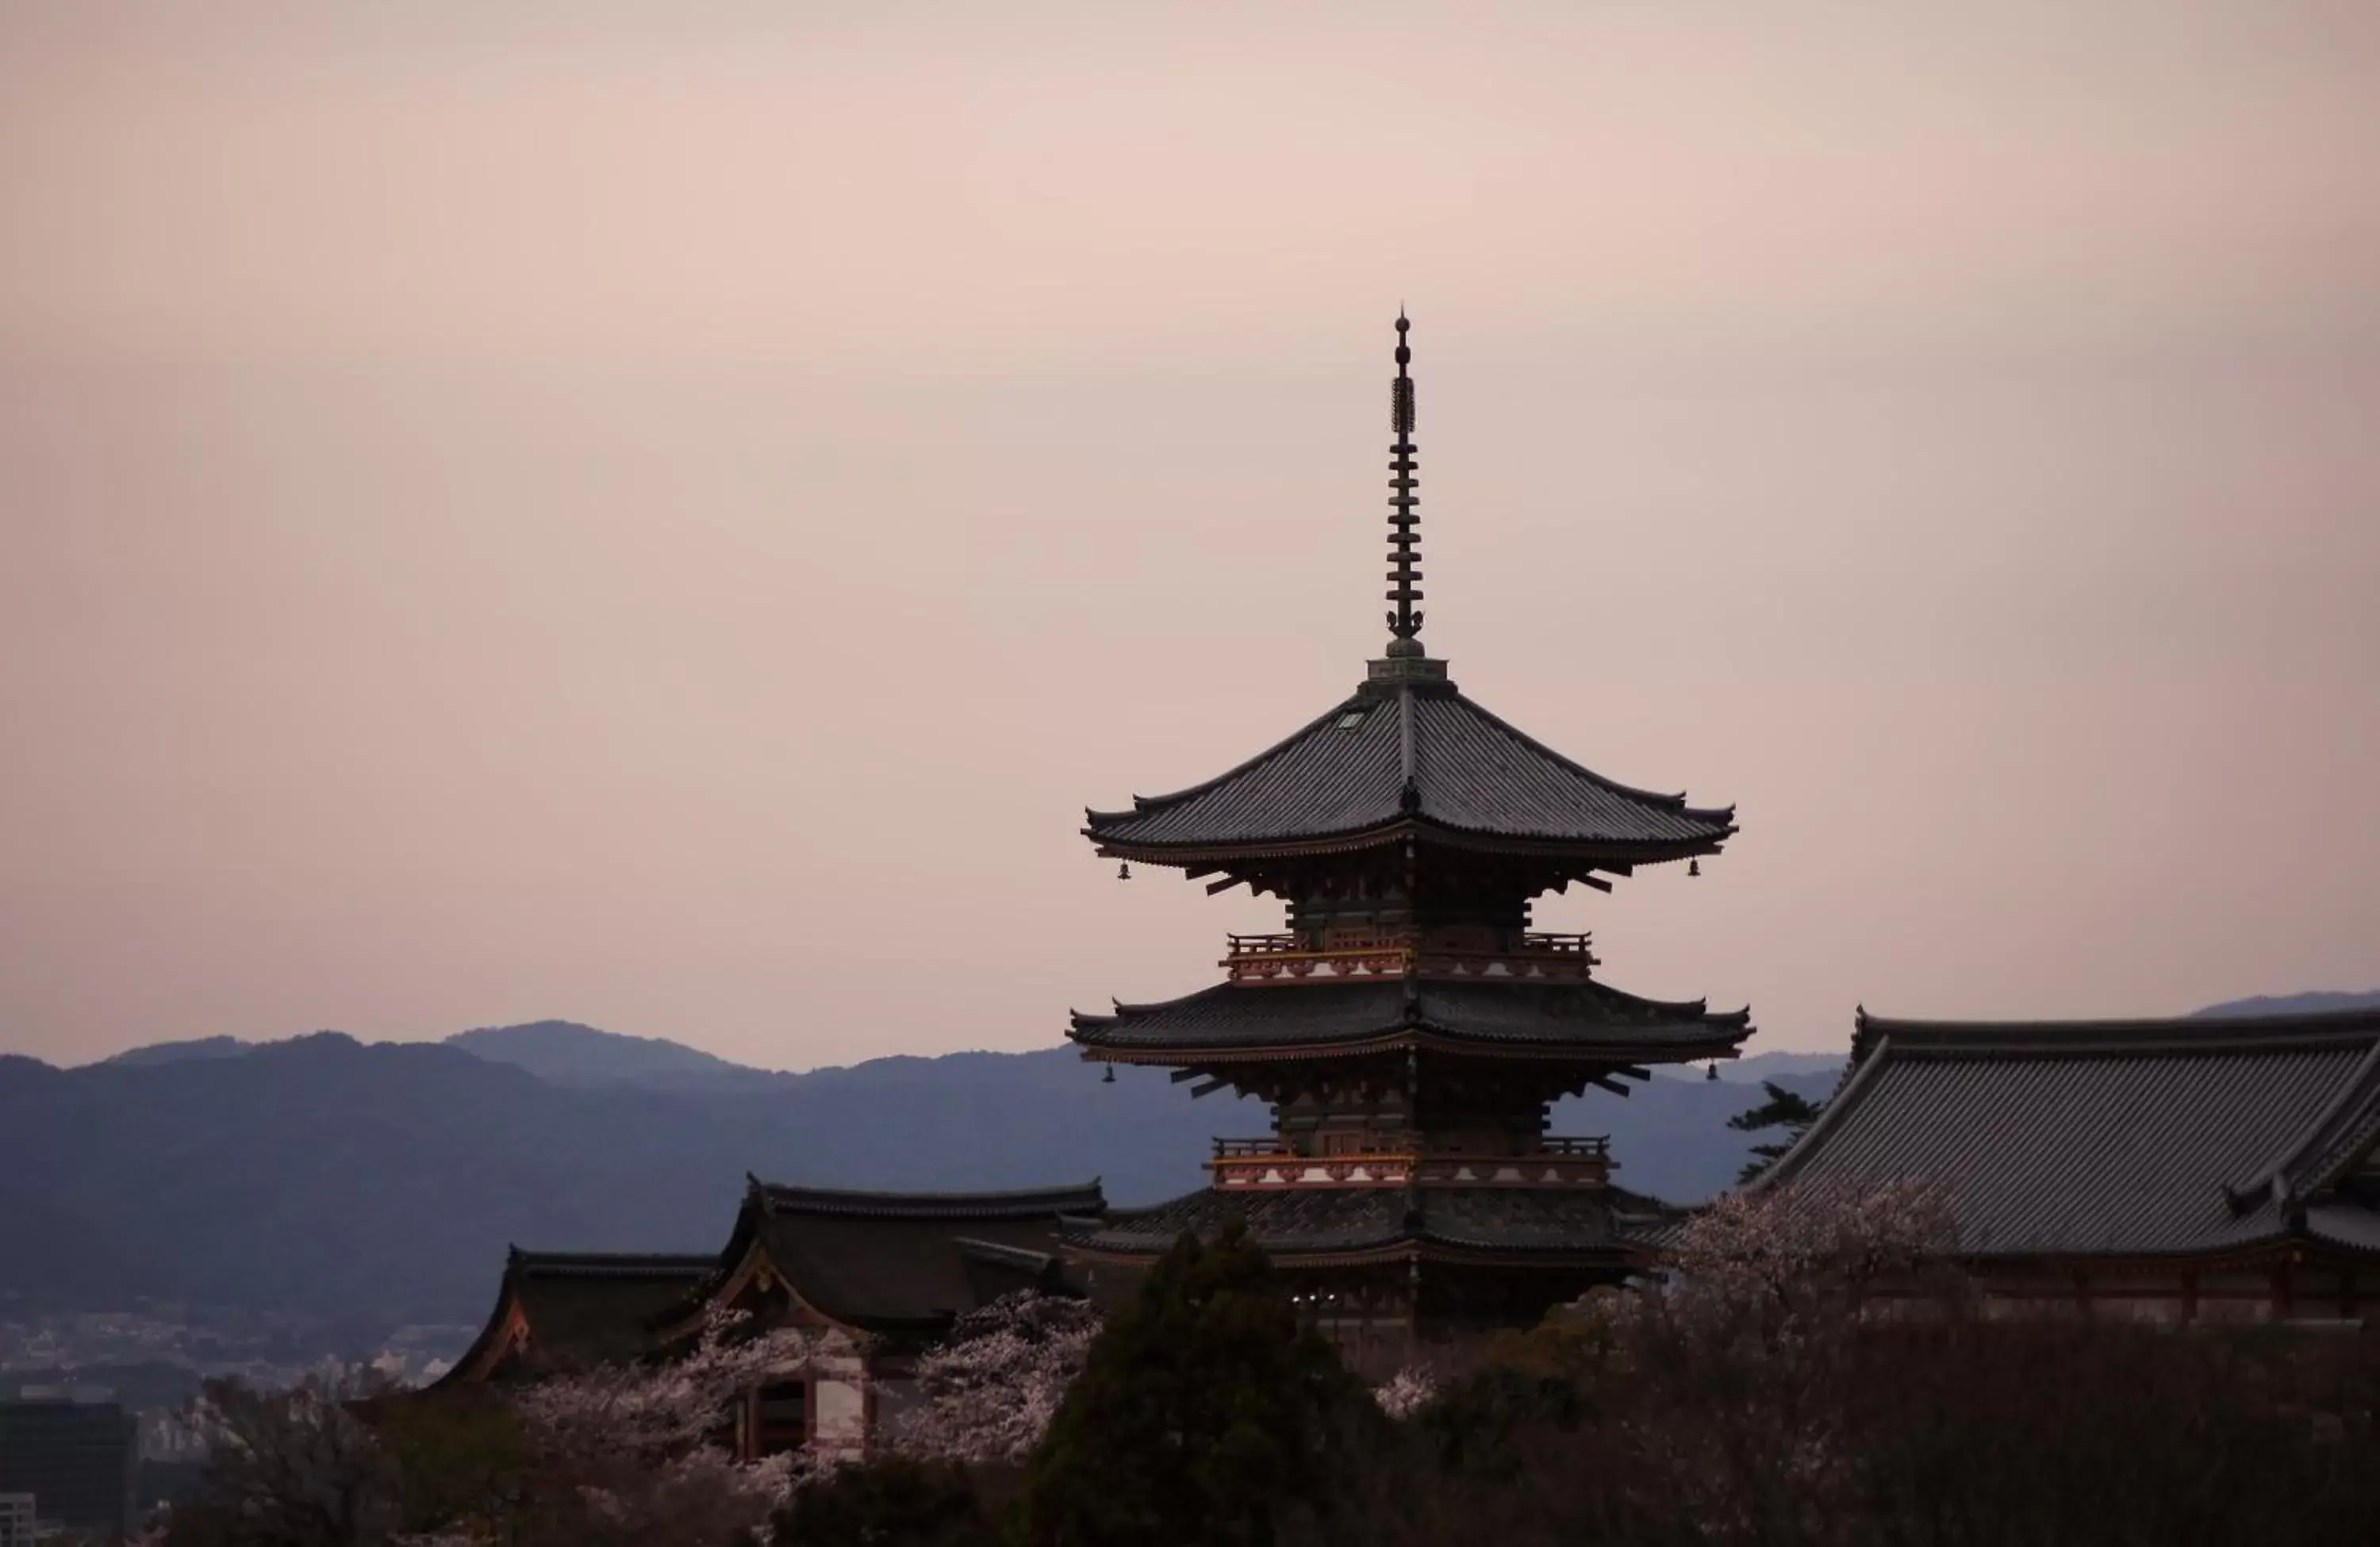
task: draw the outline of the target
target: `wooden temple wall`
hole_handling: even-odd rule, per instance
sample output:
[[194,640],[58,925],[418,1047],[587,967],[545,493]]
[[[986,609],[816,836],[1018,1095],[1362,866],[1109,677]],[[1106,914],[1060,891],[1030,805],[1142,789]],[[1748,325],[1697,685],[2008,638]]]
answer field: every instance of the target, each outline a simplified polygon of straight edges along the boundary
[[2365,1323],[2380,1310],[2380,1273],[2328,1265],[2276,1263],[2157,1270],[2090,1266],[1982,1269],[1975,1276],[1983,1314],[1989,1319],[2014,1320],[2065,1316],[2178,1326],[2296,1325],[2330,1327]]

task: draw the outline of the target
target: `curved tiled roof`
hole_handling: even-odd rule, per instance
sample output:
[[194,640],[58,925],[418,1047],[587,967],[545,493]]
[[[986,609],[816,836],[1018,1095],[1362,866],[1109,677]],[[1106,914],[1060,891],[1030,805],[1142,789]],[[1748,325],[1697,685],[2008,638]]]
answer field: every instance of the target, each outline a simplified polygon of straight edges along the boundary
[[731,1272],[756,1244],[805,1301],[844,1325],[880,1331],[933,1331],[961,1314],[1020,1288],[1063,1289],[1057,1258],[1062,1219],[1102,1214],[1107,1204],[1099,1183],[1005,1191],[904,1193],[814,1188],[764,1183],[755,1178],[719,1267]]
[[1185,1232],[1210,1240],[1234,1221],[1245,1225],[1250,1244],[1276,1256],[1360,1254],[1419,1246],[1497,1252],[1618,1253],[1628,1244],[1632,1225],[1662,1213],[1662,1205],[1618,1188],[1277,1188],[1226,1191],[1208,1187],[1148,1209],[1116,1212],[1097,1226],[1070,1232],[1067,1245],[1081,1250],[1135,1256],[1164,1252]]
[[1413,823],[1451,834],[1600,847],[1651,861],[1711,852],[1734,830],[1731,809],[1690,808],[1683,798],[1636,790],[1597,774],[1527,737],[1445,684],[1363,688],[1279,744],[1213,780],[1170,795],[1137,798],[1129,811],[1087,811],[1086,833],[1106,850],[1160,859],[1168,850],[1245,849],[1355,835]]
[[1852,1070],[1816,1124],[1755,1187],[1864,1185],[1918,1179],[1942,1188],[1967,1253],[1976,1255],[2156,1255],[2236,1249],[2308,1233],[2356,1250],[2380,1246],[2380,1219],[2356,1199],[2330,1191],[2380,1139],[2380,1010],[2310,1016],[2053,1023],[1939,1023],[1861,1017]]
[[1420,1033],[1481,1045],[1673,1059],[1729,1053],[1752,1032],[1748,1010],[1711,1014],[1701,1001],[1671,1003],[1638,998],[1592,981],[1558,983],[1386,979],[1340,981],[1219,985],[1179,999],[1150,1005],[1119,1005],[1111,1016],[1075,1014],[1070,1037],[1092,1049],[1260,1051],[1311,1047],[1345,1049]]
[[517,1309],[529,1332],[524,1366],[540,1373],[576,1370],[632,1359],[650,1348],[650,1321],[685,1297],[717,1264],[713,1256],[537,1252],[513,1249],[509,1255],[496,1306],[474,1345],[436,1384],[445,1386],[474,1383],[495,1374],[509,1352],[499,1346],[512,1309]]

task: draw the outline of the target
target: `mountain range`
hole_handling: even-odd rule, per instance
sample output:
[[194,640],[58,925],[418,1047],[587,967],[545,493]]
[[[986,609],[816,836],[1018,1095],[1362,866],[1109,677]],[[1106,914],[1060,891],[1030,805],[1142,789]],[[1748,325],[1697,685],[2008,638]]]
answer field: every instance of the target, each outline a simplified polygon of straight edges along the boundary
[[[1112,1202],[1147,1203],[1201,1185],[1209,1137],[1265,1132],[1263,1105],[1221,1095],[1196,1102],[1160,1071],[1120,1067],[1110,1083],[1069,1049],[889,1058],[796,1074],[749,1068],[674,1042],[550,1021],[463,1031],[443,1042],[367,1044],[335,1031],[264,1043],[225,1037],[149,1046],[79,1068],[0,1054],[0,1304],[87,1310],[144,1301],[407,1322],[474,1322],[489,1305],[506,1248],[702,1252],[724,1239],[747,1174],[815,1185],[905,1188],[1006,1188],[1101,1177]],[[1633,1085],[1626,1101],[1598,1092],[1557,1107],[1554,1132],[1609,1133],[1630,1187],[1683,1202],[1706,1197],[1731,1181],[1749,1143],[1725,1119],[1756,1102],[1760,1079],[1822,1100],[1838,1080],[1842,1055],[1791,1053],[1744,1058],[1709,1080],[1698,1068]],[[2256,1009],[2317,1008],[2300,998],[2250,1002]]]

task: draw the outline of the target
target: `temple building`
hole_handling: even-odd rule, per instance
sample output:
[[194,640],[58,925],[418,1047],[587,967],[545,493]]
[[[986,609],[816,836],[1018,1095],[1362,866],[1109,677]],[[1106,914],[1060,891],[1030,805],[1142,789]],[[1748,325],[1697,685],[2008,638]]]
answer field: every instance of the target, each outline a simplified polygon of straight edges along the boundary
[[795,1327],[845,1334],[853,1353],[751,1392],[733,1417],[732,1445],[747,1459],[813,1443],[857,1450],[907,1398],[915,1355],[944,1335],[958,1317],[1021,1289],[1072,1295],[1059,1252],[1063,1223],[1097,1221],[1107,1208],[1099,1184],[997,1192],[906,1193],[790,1187],[750,1178],[725,1245],[716,1253],[685,1257],[511,1251],[495,1309],[477,1342],[431,1389],[452,1391],[653,1358],[690,1345],[718,1313],[742,1313],[755,1328]]
[[1733,1056],[1751,1030],[1749,1013],[1638,997],[1604,983],[1587,936],[1532,930],[1533,900],[1579,884],[1603,893],[1639,868],[1715,856],[1735,830],[1732,812],[1620,785],[1545,747],[1467,697],[1423,646],[1415,390],[1402,314],[1391,384],[1388,644],[1352,693],[1274,746],[1203,785],[1088,816],[1085,832],[1100,856],[1280,898],[1287,915],[1281,932],[1228,938],[1221,982],[1183,998],[1075,1016],[1070,1034],[1089,1060],[1169,1066],[1198,1094],[1227,1087],[1271,1104],[1271,1133],[1215,1140],[1209,1186],[1154,1208],[1118,1212],[1068,1235],[1067,1255],[1094,1285],[1150,1263],[1184,1231],[1211,1237],[1233,1220],[1285,1270],[1316,1322],[1366,1363],[1412,1357],[1416,1343],[1537,1320],[1547,1308],[1621,1275],[1642,1256],[1635,1236],[1669,1212],[1621,1185],[1605,1139],[1547,1132],[1548,1103],[1593,1086],[1621,1096],[1656,1064]]
[[521,1381],[550,1374],[567,1373],[636,1358],[653,1346],[648,1322],[683,1300],[716,1266],[716,1256],[526,1251],[516,1246],[509,1249],[494,1308],[476,1341],[435,1383],[442,1388]]
[[1962,1023],[1859,1017],[1846,1079],[1809,1131],[1752,1186],[1863,1188],[1916,1181],[1937,1188],[1957,1231],[1957,1255],[1997,1312],[2076,1311],[2187,1323],[2222,1322],[2361,1322],[2380,1300],[2380,1009],[2304,1015],[2135,1021]]

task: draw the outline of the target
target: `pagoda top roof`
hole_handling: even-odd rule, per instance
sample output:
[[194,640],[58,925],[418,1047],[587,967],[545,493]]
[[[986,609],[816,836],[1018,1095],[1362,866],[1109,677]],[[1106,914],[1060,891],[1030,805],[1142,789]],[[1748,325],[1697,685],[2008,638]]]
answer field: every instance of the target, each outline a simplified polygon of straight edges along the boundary
[[1683,794],[1663,795],[1620,784],[1563,757],[1477,704],[1443,678],[1377,671],[1440,664],[1389,661],[1376,664],[1376,678],[1276,745],[1211,780],[1166,796],[1136,797],[1131,810],[1087,812],[1086,833],[1105,854],[1159,863],[1188,863],[1203,857],[1255,857],[1366,847],[1413,834],[1447,842],[1584,850],[1625,863],[1659,861],[1712,853],[1735,831],[1732,808],[1694,808]]
[[1488,1055],[1582,1058],[1621,1064],[1730,1057],[1752,1030],[1749,1011],[1710,1012],[1704,1001],[1665,1002],[1633,996],[1596,981],[1535,983],[1390,979],[1281,985],[1224,983],[1178,999],[1148,1005],[1118,1005],[1111,1015],[1075,1014],[1069,1036],[1097,1059],[1129,1062],[1216,1061],[1360,1054],[1404,1045],[1434,1043]]
[[2289,1240],[2315,1239],[2353,1251],[2380,1252],[2380,1183],[2370,1169],[2380,1133],[2380,1009],[2308,1015],[2156,1020],[1968,1023],[1859,1017],[1852,1072],[1815,1124],[1754,1187],[1869,1185],[1913,1180],[1940,1186],[1959,1233],[1961,1251],[1973,1256],[2100,1255],[2142,1256],[2246,1250]]

